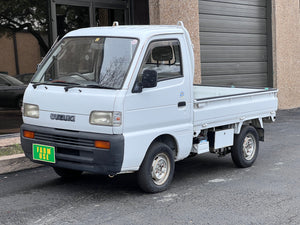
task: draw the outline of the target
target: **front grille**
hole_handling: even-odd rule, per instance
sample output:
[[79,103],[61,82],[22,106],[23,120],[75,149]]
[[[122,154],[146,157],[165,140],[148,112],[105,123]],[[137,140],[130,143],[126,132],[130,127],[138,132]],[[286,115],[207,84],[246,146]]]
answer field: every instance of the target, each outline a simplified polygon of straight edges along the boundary
[[49,134],[36,132],[35,135],[35,139],[38,140],[50,142],[54,142],[54,143],[71,145],[89,147],[94,147],[94,142],[93,140],[78,138],[79,137],[74,137],[58,135]]
[[80,151],[78,150],[71,149],[61,148],[57,148],[57,151],[56,152],[58,153],[71,155],[76,156],[80,156]]
[[94,159],[94,157],[93,152],[84,151],[71,149],[67,149],[59,147],[57,147],[56,153],[56,157],[57,161],[64,162],[69,162],[81,164],[92,164]]
[[35,140],[39,141],[43,141],[50,144],[55,142],[56,149],[56,153],[55,157],[57,162],[71,163],[81,165],[89,165],[93,164],[94,157],[92,148],[94,148],[94,141],[92,140],[76,137],[79,134],[76,132],[74,132],[74,136],[70,136],[62,135],[61,134],[57,135],[47,133],[35,132]]

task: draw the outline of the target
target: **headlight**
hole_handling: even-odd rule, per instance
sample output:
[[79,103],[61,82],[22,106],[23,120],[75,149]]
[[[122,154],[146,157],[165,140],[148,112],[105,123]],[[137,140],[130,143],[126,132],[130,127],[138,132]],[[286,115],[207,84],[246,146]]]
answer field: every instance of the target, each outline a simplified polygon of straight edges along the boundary
[[122,122],[121,119],[121,112],[109,112],[93,111],[90,115],[90,120],[89,118],[90,124],[96,125],[109,126],[120,126]]
[[24,103],[23,113],[24,117],[40,118],[39,117],[39,106],[37,105]]

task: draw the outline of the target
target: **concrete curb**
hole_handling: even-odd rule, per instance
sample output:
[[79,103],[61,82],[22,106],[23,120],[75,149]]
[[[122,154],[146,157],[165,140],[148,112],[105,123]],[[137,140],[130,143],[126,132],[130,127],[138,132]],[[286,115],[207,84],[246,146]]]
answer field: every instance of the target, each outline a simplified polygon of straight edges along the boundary
[[22,170],[34,168],[39,167],[44,165],[37,164],[32,162],[27,158],[26,158],[24,154],[15,154],[17,155],[4,156],[0,157],[0,174],[2,174],[14,172]]
[[[14,154],[16,155],[2,156],[0,158],[0,174],[2,174],[14,172],[38,167],[43,166],[43,165],[38,164],[31,161],[27,158],[26,158],[24,154]],[[0,135],[0,147],[4,147],[16,144],[20,144],[20,134],[18,133],[14,133],[16,134]]]
[[6,138],[0,138],[0,147],[5,147],[10,145],[19,144],[20,144],[20,137],[10,137]]

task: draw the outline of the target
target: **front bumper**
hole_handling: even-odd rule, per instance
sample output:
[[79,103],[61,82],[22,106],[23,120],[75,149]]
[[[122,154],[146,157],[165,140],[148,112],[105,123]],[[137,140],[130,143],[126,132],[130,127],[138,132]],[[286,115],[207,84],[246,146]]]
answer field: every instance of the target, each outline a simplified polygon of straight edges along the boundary
[[[108,175],[113,175],[120,172],[122,167],[124,152],[124,136],[120,135],[98,134],[94,133],[73,131],[37,126],[33,125],[23,124],[21,127],[21,144],[24,152],[27,157],[34,162],[51,166],[90,172]],[[51,146],[55,146],[55,157],[56,161],[55,164],[33,160],[32,144],[38,144]],[[96,140],[109,141],[111,146],[109,150],[96,148],[94,146],[94,141]],[[23,137],[23,130],[31,131],[35,133],[35,137],[32,139]]]

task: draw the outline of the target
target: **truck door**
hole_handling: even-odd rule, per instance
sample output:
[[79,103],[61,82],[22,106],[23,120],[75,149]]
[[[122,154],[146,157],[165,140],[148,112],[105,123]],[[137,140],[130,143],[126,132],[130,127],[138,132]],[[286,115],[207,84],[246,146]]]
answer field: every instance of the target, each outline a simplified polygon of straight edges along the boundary
[[[124,102],[124,135],[134,138],[135,146],[140,149],[135,149],[129,150],[139,158],[144,156],[145,152],[153,140],[159,135],[168,134],[176,138],[179,151],[176,159],[184,158],[189,154],[192,143],[192,114],[191,87],[190,80],[191,74],[187,74],[189,71],[184,67],[183,54],[179,39],[175,38],[150,41],[141,64],[139,67],[137,76],[131,90],[129,90]],[[139,87],[142,82],[145,71],[157,73],[157,86],[149,88]],[[127,138],[127,143],[130,142],[130,138]]]

